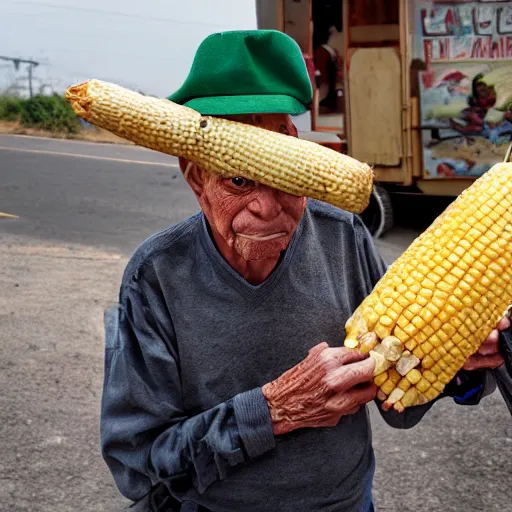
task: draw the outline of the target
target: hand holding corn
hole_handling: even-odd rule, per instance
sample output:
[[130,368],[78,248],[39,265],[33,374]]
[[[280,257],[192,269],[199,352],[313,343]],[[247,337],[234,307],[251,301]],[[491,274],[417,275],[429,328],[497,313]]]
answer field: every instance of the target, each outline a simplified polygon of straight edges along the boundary
[[464,370],[472,371],[480,369],[490,369],[497,368],[503,364],[504,364],[504,358],[499,349],[499,335],[500,331],[504,331],[510,328],[510,321],[508,317],[504,317],[499,323],[496,329],[493,330],[486,340],[480,347],[477,352],[470,357],[466,362],[463,367]]
[[345,348],[329,348],[327,343],[321,343],[310,350],[307,358],[274,381],[262,387],[262,392],[269,406],[274,435],[281,435],[300,428],[325,427],[333,427],[339,422],[341,417],[356,413],[360,407],[374,399],[377,391],[376,385],[371,382],[375,364],[373,360],[356,351]]
[[[505,163],[496,165],[459,196],[447,209],[409,248],[391,267],[347,323],[345,345],[369,354],[376,361],[374,381],[379,388],[377,397],[384,402],[383,409],[393,408],[398,411],[436,399],[463,366],[474,368],[482,365],[478,352],[486,339],[491,346],[496,333],[489,337],[512,303],[512,262],[510,250],[512,239],[512,164]],[[497,355],[494,363],[498,363],[502,360]]]

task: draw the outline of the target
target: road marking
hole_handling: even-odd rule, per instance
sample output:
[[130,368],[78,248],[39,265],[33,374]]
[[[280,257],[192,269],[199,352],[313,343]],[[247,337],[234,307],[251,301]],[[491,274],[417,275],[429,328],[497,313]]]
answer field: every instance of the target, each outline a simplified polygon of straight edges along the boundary
[[6,213],[0,212],[0,218],[10,218],[15,219],[19,218],[18,216]]
[[96,146],[100,146],[126,149],[145,153],[153,151],[137,144],[126,142],[127,143],[119,142],[114,142],[106,141],[108,142],[89,140],[73,139],[69,139],[53,137],[15,134],[4,133],[0,132],[0,141],[4,143],[6,138],[11,139],[18,138],[26,141],[28,140],[32,141],[32,140],[48,142],[62,143],[62,145],[68,145]]
[[41,154],[49,154],[53,155],[84,158],[125,163],[144,165],[165,166],[163,167],[179,168],[179,164],[170,164],[157,162],[127,159],[89,155],[45,150],[41,150],[18,148],[14,148],[7,146],[0,146],[0,150],[32,153]]
[[56,137],[40,136],[19,134],[15,134],[5,133],[0,132],[0,138],[17,138],[25,140],[37,140],[49,142],[54,142],[66,144],[71,144],[94,145],[100,144],[118,147],[119,146],[147,151],[147,149],[137,145],[131,143],[115,142],[106,142],[89,140],[60,138]]

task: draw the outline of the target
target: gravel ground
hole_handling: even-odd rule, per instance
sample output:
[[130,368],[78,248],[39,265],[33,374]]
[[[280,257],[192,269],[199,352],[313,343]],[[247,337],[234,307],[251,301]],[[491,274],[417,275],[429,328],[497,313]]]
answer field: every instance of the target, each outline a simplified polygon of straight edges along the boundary
[[35,511],[61,512],[74,511],[106,511],[121,510],[125,502],[119,495],[99,452],[99,409],[102,381],[103,351],[103,308],[114,299],[125,260],[119,255],[78,246],[46,246],[37,241],[11,237],[0,246],[0,304],[2,332],[0,343],[0,460],[0,510],[8,512]]

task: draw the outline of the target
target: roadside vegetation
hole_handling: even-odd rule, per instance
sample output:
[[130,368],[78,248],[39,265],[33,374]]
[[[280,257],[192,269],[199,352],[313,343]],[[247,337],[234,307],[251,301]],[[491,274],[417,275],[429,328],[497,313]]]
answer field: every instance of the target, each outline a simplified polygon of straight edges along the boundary
[[80,132],[81,126],[80,121],[73,111],[71,107],[64,97],[57,94],[49,96],[39,95],[29,99],[23,99],[12,97],[0,97],[0,120],[12,122],[17,122],[24,127],[53,132],[58,132],[70,134],[76,134]]
[[58,94],[51,95],[39,95],[26,99],[10,96],[0,96],[0,133],[28,135],[58,138],[64,138],[86,140],[97,142],[124,143],[128,142],[104,130],[100,130],[80,120],[64,97]]

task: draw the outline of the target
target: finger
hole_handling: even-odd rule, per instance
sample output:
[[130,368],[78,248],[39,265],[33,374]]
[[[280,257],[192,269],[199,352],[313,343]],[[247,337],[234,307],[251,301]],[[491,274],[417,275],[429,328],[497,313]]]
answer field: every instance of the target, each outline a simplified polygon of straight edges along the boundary
[[371,401],[375,399],[378,389],[374,382],[365,383],[356,387],[352,389],[347,392],[352,398],[359,406],[366,404]]
[[508,316],[504,316],[500,321],[497,327],[497,328],[499,331],[503,331],[507,329],[512,325]]
[[489,335],[485,341],[484,342],[482,346],[486,344],[494,344],[498,343],[499,335],[499,331],[498,329],[494,329]]
[[362,383],[372,381],[375,364],[373,358],[367,358],[362,361],[346,364],[330,371],[328,370],[324,379],[325,384],[333,391],[338,392],[344,391],[354,387]]
[[466,362],[463,367],[466,370],[471,371],[479,369],[491,369],[496,368],[500,366],[505,362],[501,354],[495,354],[487,356],[477,354],[473,354]]
[[477,353],[481,355],[486,356],[494,354],[499,353],[499,346],[498,339],[495,340],[497,341],[490,341],[492,342],[487,341],[486,343],[482,344]]
[[312,357],[313,357],[319,354],[324,350],[328,348],[330,346],[325,342],[321,342],[323,343],[318,344],[309,350],[308,355]]
[[340,347],[338,348],[331,348],[324,350],[321,356],[326,371],[331,371],[340,367],[346,364],[358,362],[368,357],[357,350],[349,349],[345,347]]
[[368,383],[346,391],[336,394],[327,401],[325,408],[330,411],[336,411],[345,414],[347,414],[355,408],[365,404],[371,401],[375,398],[377,391],[377,386],[373,383]]

